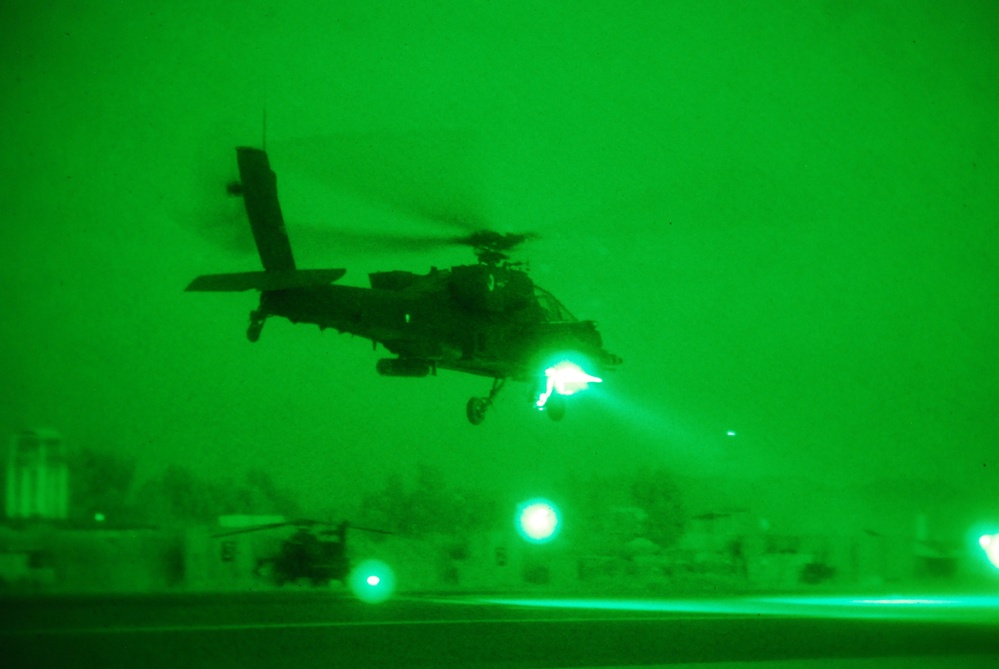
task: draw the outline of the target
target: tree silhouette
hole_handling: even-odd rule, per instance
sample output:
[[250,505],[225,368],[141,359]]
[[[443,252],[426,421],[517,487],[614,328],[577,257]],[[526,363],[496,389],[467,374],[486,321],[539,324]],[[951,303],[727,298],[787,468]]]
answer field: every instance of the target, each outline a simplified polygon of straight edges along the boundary
[[359,522],[365,525],[393,530],[405,534],[419,536],[435,534],[464,536],[476,530],[492,529],[496,516],[496,504],[478,489],[449,485],[440,469],[426,464],[420,464],[417,469],[415,482],[408,486],[396,471],[390,474],[381,490],[365,496],[362,503]]
[[292,493],[279,487],[268,472],[258,469],[252,469],[247,472],[242,482],[210,480],[196,473],[187,465],[171,465],[141,487],[139,496],[144,502],[144,516],[147,521],[156,524],[214,524],[220,515],[238,514],[257,515],[283,515],[289,518],[300,517],[301,507]]
[[132,523],[136,514],[130,498],[137,463],[134,457],[88,448],[70,451],[67,456],[70,519],[76,521],[92,521],[99,517],[112,524]]
[[684,530],[684,508],[680,489],[673,474],[664,468],[640,469],[630,487],[631,496],[634,504],[645,511],[647,517],[645,537],[664,548],[671,546],[678,541]]

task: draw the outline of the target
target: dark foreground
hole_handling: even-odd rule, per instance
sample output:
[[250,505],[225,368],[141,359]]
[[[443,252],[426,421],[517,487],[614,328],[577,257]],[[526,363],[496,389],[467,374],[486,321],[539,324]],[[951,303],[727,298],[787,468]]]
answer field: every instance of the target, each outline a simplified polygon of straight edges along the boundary
[[314,592],[250,594],[0,599],[0,664],[5,667],[241,667],[424,667],[435,666],[490,667],[571,667],[718,663],[726,667],[740,667],[750,662],[790,661],[785,666],[855,667],[896,666],[951,667],[999,667],[999,610],[988,600],[905,600],[727,599],[620,601],[526,600],[471,598],[398,598],[379,605],[366,605],[342,595]]

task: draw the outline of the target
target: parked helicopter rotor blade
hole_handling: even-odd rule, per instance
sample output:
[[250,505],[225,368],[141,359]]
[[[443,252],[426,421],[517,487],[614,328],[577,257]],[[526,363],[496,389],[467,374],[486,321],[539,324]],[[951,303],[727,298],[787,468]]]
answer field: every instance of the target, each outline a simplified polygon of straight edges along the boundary
[[211,536],[218,538],[256,532],[266,530],[275,529],[288,526],[294,524],[289,522],[278,522],[233,529],[215,533]]
[[395,532],[381,529],[371,528],[351,524],[347,526],[351,530],[358,530],[371,533],[387,535],[393,535],[398,534]]

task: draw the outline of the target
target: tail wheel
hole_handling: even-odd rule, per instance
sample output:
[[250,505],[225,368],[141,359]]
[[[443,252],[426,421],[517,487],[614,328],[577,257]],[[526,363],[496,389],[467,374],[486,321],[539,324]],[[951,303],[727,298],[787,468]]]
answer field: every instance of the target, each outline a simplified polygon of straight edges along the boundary
[[266,315],[261,311],[255,310],[250,313],[250,322],[246,334],[249,341],[254,342],[258,341],[263,327],[266,320]]
[[476,425],[480,424],[484,419],[486,410],[489,404],[485,398],[477,397],[471,397],[466,404],[466,414],[468,419],[471,424]]

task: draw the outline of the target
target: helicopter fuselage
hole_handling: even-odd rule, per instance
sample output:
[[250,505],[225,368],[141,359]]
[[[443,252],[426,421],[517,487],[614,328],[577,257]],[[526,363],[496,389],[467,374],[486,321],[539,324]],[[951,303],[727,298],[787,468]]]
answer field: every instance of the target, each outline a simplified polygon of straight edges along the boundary
[[422,376],[442,368],[492,377],[527,381],[542,377],[546,358],[569,350],[599,365],[614,362],[602,348],[599,334],[591,321],[577,321],[546,292],[536,287],[522,271],[505,268],[473,265],[429,272],[423,275],[407,272],[387,272],[370,274],[372,288],[336,285],[264,291],[255,318],[283,317],[294,323],[308,323],[371,340],[397,356],[397,360],[379,360],[378,372],[391,376]]

